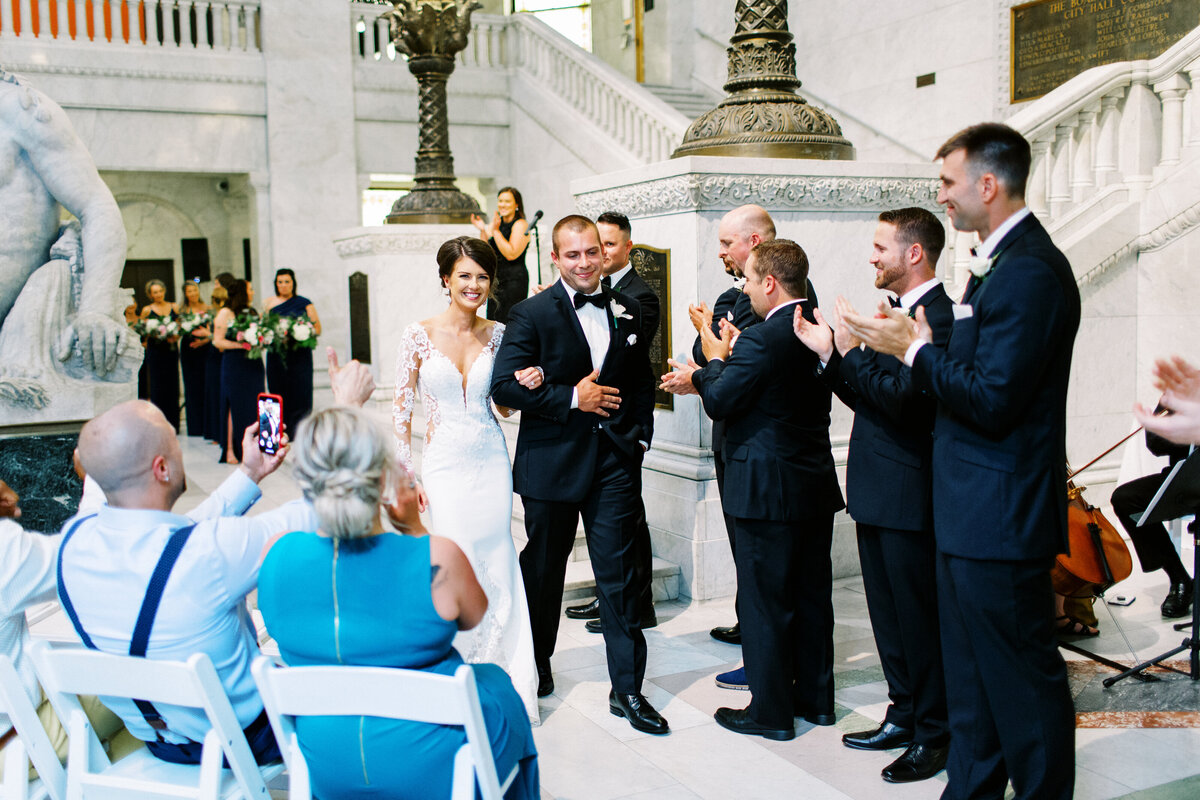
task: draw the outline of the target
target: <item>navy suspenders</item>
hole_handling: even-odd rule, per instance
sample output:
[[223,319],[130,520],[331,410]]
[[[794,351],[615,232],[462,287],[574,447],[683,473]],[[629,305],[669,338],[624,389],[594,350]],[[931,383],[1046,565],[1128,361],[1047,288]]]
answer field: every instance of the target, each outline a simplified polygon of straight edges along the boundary
[[[145,657],[150,635],[164,590],[172,570],[195,525],[193,524],[173,531],[158,561],[150,579],[135,625],[129,648],[129,656]],[[82,626],[67,592],[62,574],[63,552],[71,538],[83,522],[96,516],[93,514],[76,520],[64,534],[59,550],[57,562],[57,586],[60,603],[84,645],[91,650],[99,650]],[[155,707],[148,701],[132,699],[147,723],[155,732],[156,738],[162,741],[161,732],[166,729],[165,721]]]

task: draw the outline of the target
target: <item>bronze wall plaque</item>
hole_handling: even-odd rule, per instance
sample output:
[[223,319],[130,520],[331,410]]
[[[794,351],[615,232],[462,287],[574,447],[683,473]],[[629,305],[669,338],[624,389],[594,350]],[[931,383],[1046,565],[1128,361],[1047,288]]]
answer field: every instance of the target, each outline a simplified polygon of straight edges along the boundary
[[349,298],[351,345],[351,358],[359,361],[364,364],[370,364],[372,359],[370,332],[371,334],[369,306],[369,276],[361,272],[355,272],[349,278]]
[[1038,98],[1090,67],[1121,61],[1156,58],[1200,23],[1200,0],[1038,0],[1011,8],[1011,102],[1016,103]]
[[[660,304],[660,319],[657,331],[650,345],[650,357],[652,366],[655,371],[656,385],[658,377],[670,371],[667,362],[671,355],[671,338],[670,249],[660,249],[640,244],[633,247],[629,259],[638,274],[658,297]],[[661,389],[655,389],[655,407],[673,411],[673,395]]]

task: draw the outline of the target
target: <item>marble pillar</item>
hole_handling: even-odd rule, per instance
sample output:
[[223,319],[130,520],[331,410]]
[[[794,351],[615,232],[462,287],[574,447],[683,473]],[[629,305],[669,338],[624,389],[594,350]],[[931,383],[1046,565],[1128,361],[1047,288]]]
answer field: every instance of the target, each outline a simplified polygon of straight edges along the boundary
[[[873,307],[884,295],[873,288],[874,270],[867,262],[880,210],[917,205],[942,214],[936,203],[936,164],[875,164],[859,162],[705,157],[686,157],[626,171],[576,180],[571,185],[580,212],[592,218],[609,209],[630,216],[634,243],[670,249],[670,337],[672,353],[689,353],[695,334],[687,314],[688,303],[712,302],[731,284],[718,257],[717,227],[724,213],[747,202],[761,204],[772,214],[779,237],[796,240],[809,255],[811,277],[822,306],[829,308],[837,295],[845,295],[859,310]],[[695,396],[676,398],[673,410],[657,409],[654,443],[643,468],[644,496],[656,555],[682,567],[681,592],[699,600],[725,596],[734,592],[734,573],[712,466],[710,423]],[[859,572],[852,521],[842,512],[835,522],[833,557],[835,577]],[[842,479],[852,415],[834,398],[831,434],[835,458]],[[946,252],[938,263],[944,278],[952,279],[954,252]]]
[[263,19],[270,21],[262,43],[266,75],[267,161],[270,165],[269,185],[262,180],[266,175],[255,176],[254,187],[259,230],[257,259],[253,269],[258,298],[265,299],[273,294],[271,282],[276,268],[287,266],[295,270],[300,293],[316,300],[324,331],[320,341],[345,352],[349,339],[347,294],[329,233],[358,224],[361,204],[356,188],[356,157],[353,64],[348,51],[346,6],[338,3],[308,3],[299,15],[292,0],[262,0]]

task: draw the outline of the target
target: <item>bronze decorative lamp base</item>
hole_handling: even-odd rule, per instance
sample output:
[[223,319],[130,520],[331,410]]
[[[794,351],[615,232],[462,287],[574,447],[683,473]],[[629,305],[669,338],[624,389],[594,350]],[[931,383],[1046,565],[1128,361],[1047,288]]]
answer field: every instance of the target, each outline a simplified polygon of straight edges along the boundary
[[672,158],[694,155],[854,160],[855,152],[851,143],[843,137],[839,124],[829,113],[810,104],[794,92],[801,85],[796,75],[794,38],[788,29],[786,0],[738,0],[735,12],[736,28],[728,49],[728,79],[723,88],[731,94],[715,108],[698,117],[689,127]]
[[456,188],[452,156],[449,144],[446,84],[455,66],[454,56],[465,48],[470,29],[470,16],[475,9],[482,7],[476,0],[392,0],[393,10],[381,16],[388,19],[391,38],[398,51],[408,56],[409,71],[417,78],[419,89],[419,141],[415,164],[415,186],[410,193],[396,201],[385,221],[389,224],[453,224],[470,222],[470,215],[481,213],[478,202]]

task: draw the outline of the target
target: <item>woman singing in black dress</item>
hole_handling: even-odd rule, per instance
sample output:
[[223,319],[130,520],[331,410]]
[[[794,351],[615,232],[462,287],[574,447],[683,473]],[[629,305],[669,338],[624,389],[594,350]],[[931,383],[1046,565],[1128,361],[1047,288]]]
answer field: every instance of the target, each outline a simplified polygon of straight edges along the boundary
[[480,231],[480,237],[490,242],[497,255],[498,266],[496,284],[487,308],[488,318],[504,323],[508,323],[508,315],[512,306],[527,298],[529,289],[529,275],[525,263],[525,254],[530,240],[520,192],[513,187],[504,187],[498,191],[497,208],[490,225],[486,225],[478,215],[472,215],[471,222]]
[[[313,391],[313,367],[311,350],[291,346],[284,356],[271,351],[267,355],[267,379],[271,392],[283,397],[283,421],[289,434],[294,435],[301,420],[311,412]],[[268,300],[264,310],[282,316],[297,318],[306,315],[312,322],[312,337],[320,336],[321,324],[314,306],[310,300],[296,293],[297,286],[294,271],[289,268],[282,268],[276,271],[275,280],[276,295]]]
[[[206,439],[216,444],[221,444],[221,416],[220,412],[221,388],[221,368],[223,352],[215,346],[209,346],[206,352],[204,410],[205,417],[204,434]],[[227,290],[234,280],[232,273],[224,272],[216,276],[211,298],[211,310],[214,316],[227,302]],[[212,340],[210,327],[210,345]]]
[[[205,414],[206,368],[212,335],[210,325],[201,325],[184,334],[180,343],[179,357],[183,377],[185,400],[185,414],[188,436],[204,436]],[[184,286],[184,306],[181,313],[206,314],[210,307],[202,300],[198,284],[188,281]]]
[[[146,341],[145,365],[148,384],[149,400],[160,409],[173,428],[178,432],[180,416],[179,389],[179,357],[176,336],[163,339],[148,337]],[[150,303],[141,310],[142,321],[156,320],[162,323],[178,320],[178,314],[175,304],[166,300],[166,286],[162,281],[155,279],[146,284],[145,290]]]
[[257,317],[257,313],[250,305],[253,299],[253,290],[249,281],[235,280],[228,289],[227,306],[219,311],[214,320],[213,345],[222,351],[220,414],[222,425],[220,440],[222,451],[220,461],[227,463],[240,463],[242,458],[241,440],[244,430],[257,420],[256,396],[265,389],[265,373],[261,357],[251,358],[246,351],[250,349],[250,343],[237,341],[235,332],[230,330],[231,323],[240,315],[247,313]]

